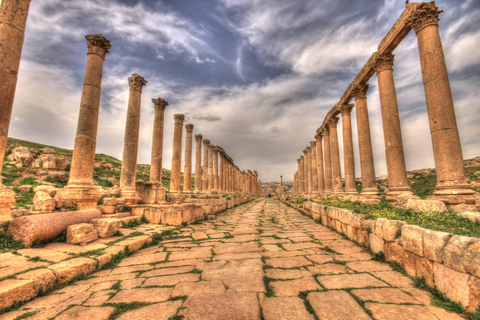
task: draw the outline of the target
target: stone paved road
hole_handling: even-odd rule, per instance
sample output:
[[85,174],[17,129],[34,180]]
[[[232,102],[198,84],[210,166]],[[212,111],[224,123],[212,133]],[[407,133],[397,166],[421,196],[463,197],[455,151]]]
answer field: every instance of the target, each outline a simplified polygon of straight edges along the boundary
[[[260,199],[230,210],[218,216],[216,220],[205,221],[179,230],[179,238],[163,241],[159,245],[141,250],[121,262],[116,269],[98,271],[91,277],[27,303],[22,309],[0,316],[0,320],[13,319],[23,315],[25,319],[174,319],[217,320],[263,320],[342,319],[423,319],[463,319],[457,315],[430,305],[431,299],[426,292],[415,288],[410,279],[391,269],[389,265],[371,260],[371,255],[335,232],[277,201]],[[121,304],[127,305],[123,313],[119,312]]]

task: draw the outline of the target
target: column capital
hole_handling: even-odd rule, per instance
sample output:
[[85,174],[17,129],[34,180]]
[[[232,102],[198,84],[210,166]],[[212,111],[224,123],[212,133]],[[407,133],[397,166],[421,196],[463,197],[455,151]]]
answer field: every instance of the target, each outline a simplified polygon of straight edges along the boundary
[[152,99],[153,104],[154,102],[155,108],[162,108],[160,109],[165,110],[166,106],[168,106],[169,105],[167,101],[159,97],[160,98],[154,99]]
[[382,71],[389,70],[393,70],[394,60],[394,56],[392,53],[388,53],[382,54],[377,53],[376,57],[373,62],[373,67],[377,73]]
[[297,162],[300,162],[301,160],[301,158],[297,158]]
[[87,54],[94,54],[98,55],[104,59],[106,55],[111,47],[110,41],[103,36],[103,34],[91,34],[85,36],[86,40],[87,40],[88,52]]
[[174,114],[174,119],[176,124],[178,123],[183,124],[184,119],[184,115],[182,114]]
[[307,153],[310,151],[311,147],[312,146],[307,146],[306,149]]
[[186,124],[185,129],[186,127],[186,132],[190,132],[191,133],[193,131],[194,125],[190,123],[191,124]]
[[360,85],[355,85],[353,88],[352,93],[354,96],[356,100],[358,99],[365,98],[366,98],[367,93],[369,86],[369,84],[358,84]]
[[208,145],[208,146],[211,150],[212,148],[212,152],[215,146],[211,144]]
[[406,24],[410,27],[413,27],[416,33],[417,33],[423,28],[428,25],[438,25],[439,18],[439,14],[443,12],[443,10],[438,10],[438,6],[436,6],[435,1],[432,1],[428,3],[421,3],[412,13],[406,20]]
[[214,146],[214,151],[213,149],[214,153],[218,154],[220,151],[219,147],[218,146]]
[[322,132],[318,134],[313,137],[317,140],[317,143],[319,139],[320,141],[323,137],[323,132]]
[[208,146],[210,144],[210,140],[206,139],[203,140],[204,145]]
[[330,136],[329,127],[330,126],[325,126],[323,130],[323,132],[322,132],[325,137],[329,137]]
[[196,134],[195,137],[196,142],[197,141],[201,141],[203,138],[202,134]]
[[141,76],[135,73],[130,77],[128,79],[130,87],[130,90],[136,90],[142,92],[143,85],[144,87],[148,81],[147,81]]
[[310,142],[311,146],[311,147],[315,147],[317,142],[316,141],[312,141]]
[[330,118],[328,123],[330,128],[336,128],[337,126],[337,122],[338,124],[339,118],[337,117],[332,117]]
[[304,159],[304,155],[302,155],[301,157],[300,155],[300,160],[303,160]]
[[344,104],[340,107],[340,111],[342,115],[342,116],[349,115],[350,115],[352,110],[354,106],[354,104]]
[[308,155],[308,150],[306,149],[305,149],[302,151],[306,157],[307,153]]

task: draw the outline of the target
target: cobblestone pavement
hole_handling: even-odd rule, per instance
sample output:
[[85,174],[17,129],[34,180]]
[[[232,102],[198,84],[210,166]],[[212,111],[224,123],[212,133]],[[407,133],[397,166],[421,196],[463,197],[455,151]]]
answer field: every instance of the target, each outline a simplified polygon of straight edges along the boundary
[[391,269],[388,264],[373,261],[370,254],[336,233],[278,201],[260,199],[229,210],[217,216],[215,220],[204,221],[178,230],[176,238],[162,241],[159,245],[141,250],[121,261],[116,268],[97,272],[88,278],[29,302],[20,309],[0,316],[0,320],[11,319],[21,316],[25,319],[170,319],[227,320],[332,319],[423,319],[463,319],[459,316],[431,305],[431,297],[424,291],[415,288],[409,278]]

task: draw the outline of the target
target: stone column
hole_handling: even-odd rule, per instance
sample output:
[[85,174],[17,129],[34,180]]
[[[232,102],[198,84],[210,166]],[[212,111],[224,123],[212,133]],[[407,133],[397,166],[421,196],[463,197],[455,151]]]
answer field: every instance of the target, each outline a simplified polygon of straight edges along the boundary
[[224,156],[222,152],[220,150],[219,152],[219,159],[220,157],[219,168],[220,172],[219,177],[219,193],[224,193],[224,186],[223,184],[225,172],[224,174]]
[[343,193],[343,187],[341,175],[341,169],[339,149],[337,130],[337,124],[339,120],[337,117],[332,117],[329,122],[329,126],[331,139],[332,165],[332,169],[333,191],[336,193]]
[[427,108],[431,134],[437,179],[434,195],[438,196],[447,195],[466,195],[475,194],[467,180],[464,166],[462,150],[457,125],[453,101],[442,44],[438,28],[439,14],[444,11],[439,11],[434,1],[427,3],[421,3],[408,22],[415,30],[417,37]]
[[280,176],[281,180],[279,188],[279,194],[283,194],[284,192],[283,177],[284,176]]
[[233,159],[231,159],[229,167],[229,188],[230,192],[234,192],[233,185],[233,170],[234,164]]
[[[0,173],[2,169],[8,136],[8,132],[13,105],[24,39],[25,28],[30,4],[30,0],[3,0],[0,7],[0,109]],[[101,77],[101,72],[105,55],[110,47],[106,48],[107,40],[103,44],[99,42],[98,46],[99,62],[95,63],[96,59],[87,58],[87,70],[92,69],[100,68],[100,81],[95,81],[99,84],[98,91],[100,91]],[[14,195],[9,187],[2,191],[3,185],[0,189],[0,210],[8,209],[6,213],[7,218],[9,215],[9,208],[16,201],[12,198]],[[8,203],[4,203],[5,199]],[[0,218],[2,214],[0,211]]]
[[332,166],[331,155],[330,133],[330,132],[330,131],[327,125],[323,132],[324,140],[324,159],[325,181],[324,179],[325,187],[325,191],[328,193],[334,192],[333,191]]
[[161,98],[151,99],[155,106],[154,126],[153,130],[152,149],[151,162],[150,177],[150,181],[155,182],[162,182],[162,168],[163,144],[164,122],[164,111],[167,105],[168,107],[168,102]]
[[181,179],[181,160],[182,142],[184,114],[175,114],[174,117],[175,121],[174,130],[173,144],[172,157],[171,176],[170,185],[170,192],[176,193],[180,193]]
[[214,176],[213,171],[214,167],[213,160],[213,151],[214,147],[213,145],[209,145],[209,160],[208,179],[208,190],[211,192],[215,191],[214,190]]
[[305,164],[304,158],[306,158],[302,155],[301,157],[300,155],[300,160],[299,177],[300,175],[299,183],[300,193],[305,193],[305,178],[304,174],[305,170],[304,168]]
[[304,193],[309,193],[308,176],[308,172],[309,164],[310,160],[308,156],[308,151],[309,150],[305,149],[303,151],[304,156],[303,161],[304,173],[303,171],[304,179]]
[[311,148],[309,145],[307,148],[306,146],[307,154],[307,173],[308,193],[312,193],[313,191],[313,185],[312,166],[312,161]]
[[375,69],[377,73],[377,77],[380,96],[380,100],[385,143],[387,168],[389,187],[387,194],[387,201],[392,202],[396,201],[396,197],[401,193],[410,192],[410,188],[408,185],[401,130],[395,89],[393,73],[393,67],[394,57],[390,52],[382,55],[378,54],[375,61]]
[[218,193],[220,192],[219,181],[219,170],[218,165],[219,167],[218,158],[218,154],[219,152],[218,147],[217,145],[214,149],[214,153],[213,157],[214,161],[214,191]]
[[317,167],[318,187],[318,191],[321,192],[325,191],[325,185],[323,161],[323,149],[322,138],[322,134],[317,134],[315,137],[316,141],[317,157]]
[[258,195],[258,174],[255,170],[253,173],[254,175],[253,179],[254,183],[254,193]]
[[202,152],[201,154],[202,142],[203,137],[201,134],[197,134],[196,136],[195,134],[196,146],[195,169],[195,192],[199,194],[202,190],[202,184],[201,186],[202,178],[201,160]]
[[135,204],[140,200],[136,192],[135,186],[138,145],[140,122],[140,113],[142,88],[146,85],[147,81],[135,72],[131,77],[128,78],[130,88],[125,133],[124,146],[121,171],[120,186],[121,190],[120,193],[121,197],[125,198],[128,204]]
[[185,157],[184,170],[183,191],[186,192],[191,192],[192,190],[192,183],[191,179],[192,175],[192,134],[194,126],[193,124],[188,124],[185,126],[186,132]]
[[317,158],[316,145],[316,141],[312,141],[311,143],[310,141],[311,147],[311,162],[312,166],[311,170],[312,174],[312,192],[317,193],[318,193],[319,189],[318,188],[318,173]]
[[367,103],[367,98],[366,96],[369,85],[367,84],[360,84],[354,88],[353,93],[355,97],[356,107],[356,112],[358,135],[359,149],[361,165],[362,187],[361,195],[374,196],[378,194],[375,172],[370,130]]
[[[105,57],[111,47],[110,42],[102,34],[86,36],[88,49],[87,60],[78,121],[71,166],[70,177],[67,186],[63,189],[58,191],[56,197],[59,198],[68,198],[76,201],[76,208],[80,210],[93,209],[97,207],[97,203],[100,197],[100,193],[94,188],[93,178],[94,164],[98,123],[98,118],[103,68]],[[5,5],[9,2],[2,2],[2,9]]]
[[354,153],[353,144],[353,140],[351,118],[351,112],[354,106],[353,104],[344,104],[340,109],[342,116],[343,146],[344,144],[344,159],[345,181],[345,194],[359,194],[356,188],[355,171]]
[[209,160],[208,156],[209,152],[209,148],[210,140],[206,139],[203,141],[204,145],[204,151],[203,164],[202,183],[202,191],[204,192],[208,192],[208,170],[209,164],[208,166]]

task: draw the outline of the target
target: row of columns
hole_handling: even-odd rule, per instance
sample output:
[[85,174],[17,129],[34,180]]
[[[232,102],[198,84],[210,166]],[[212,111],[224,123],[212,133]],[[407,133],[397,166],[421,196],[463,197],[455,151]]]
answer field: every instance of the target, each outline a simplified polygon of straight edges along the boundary
[[[439,11],[434,2],[420,4],[420,9],[406,22],[414,28],[417,35],[426,100],[438,183],[433,194],[444,199],[461,195],[471,195],[475,193],[468,184],[465,173],[462,153],[451,92],[440,36],[438,30]],[[294,193],[314,193],[319,192],[334,193],[357,194],[355,176],[355,164],[353,148],[351,114],[354,104],[342,104],[339,109],[317,133],[315,141],[303,151],[303,155],[297,160],[298,170],[295,174]],[[390,51],[382,54],[377,53],[372,66],[377,75],[384,135],[389,188],[387,194],[387,200],[393,202],[400,193],[411,193],[407,178],[405,159],[393,73],[394,56]],[[376,181],[367,104],[367,92],[369,84],[361,83],[353,87],[352,93],[355,100],[362,183],[362,195],[373,197],[378,193]],[[341,114],[343,137],[345,190],[342,185],[339,143],[337,132],[338,114]]]

